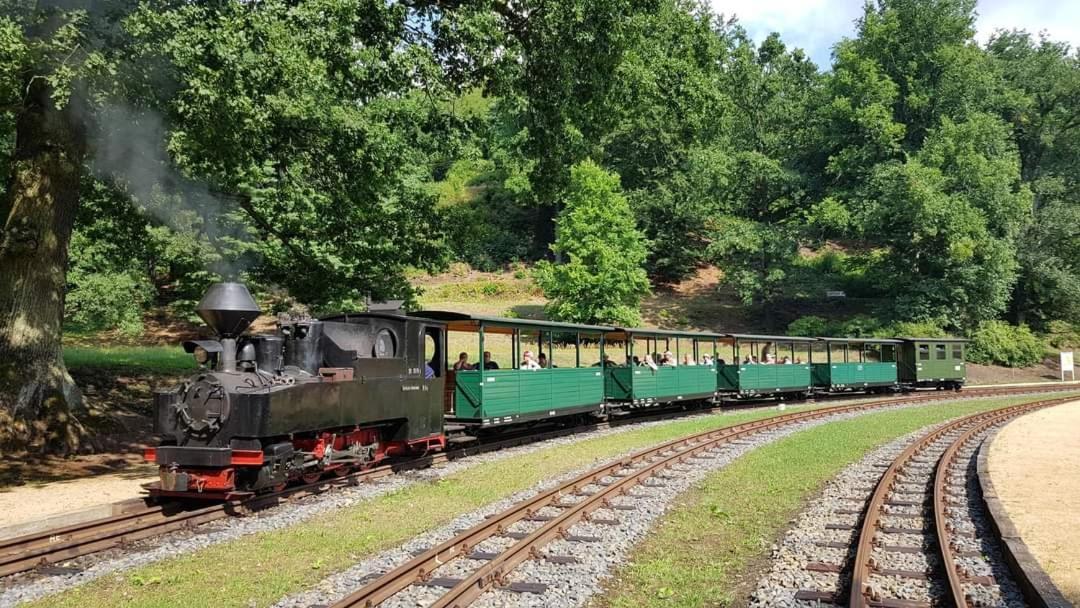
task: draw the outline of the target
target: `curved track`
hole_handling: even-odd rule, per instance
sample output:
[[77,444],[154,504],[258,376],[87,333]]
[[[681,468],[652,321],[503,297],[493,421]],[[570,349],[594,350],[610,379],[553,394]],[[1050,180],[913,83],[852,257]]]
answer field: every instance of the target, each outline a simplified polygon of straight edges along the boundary
[[[553,540],[562,539],[573,542],[589,542],[595,539],[572,535],[569,528],[581,522],[603,525],[617,525],[619,511],[633,511],[633,487],[663,483],[666,471],[691,458],[709,457],[709,451],[751,435],[801,422],[852,411],[883,407],[881,402],[831,407],[779,416],[698,434],[659,445],[590,471],[553,489],[521,502],[489,519],[422,553],[391,571],[369,582],[362,588],[335,604],[333,608],[374,607],[415,585],[445,590],[430,606],[437,608],[468,606],[488,591],[503,587],[512,591],[541,592],[543,585],[511,582],[510,574],[516,567],[529,559],[542,559],[557,563],[576,559],[545,552],[544,547]],[[483,563],[460,578],[438,575],[457,559]],[[513,532],[509,529],[520,522],[532,522],[539,525],[528,532]],[[936,394],[926,394],[913,399],[920,401],[947,398]],[[476,551],[480,545],[504,547],[498,551]],[[598,511],[616,517],[596,517]],[[450,571],[464,571],[451,566]]]
[[[674,417],[669,413],[587,425],[582,427],[522,435],[351,473],[341,477],[334,477],[243,500],[218,503],[210,505],[185,503],[147,504],[141,499],[122,502],[121,514],[30,534],[0,541],[0,577],[30,570],[106,550],[124,546],[133,542],[200,525],[230,516],[247,514],[306,496],[323,493],[342,486],[370,481],[404,470],[422,468],[475,453],[486,452],[567,435],[584,430],[594,430],[620,424]],[[775,417],[768,421],[792,420],[792,416],[827,415],[842,411],[932,401],[1050,392],[1069,389],[1062,387],[1021,387],[965,391],[959,394],[942,391],[918,393],[850,405],[839,405],[802,413]]]
[[[949,605],[959,608],[979,605],[977,586],[989,587],[997,584],[993,577],[974,574],[964,566],[964,560],[979,556],[980,551],[963,551],[964,538],[974,538],[974,531],[957,528],[952,519],[953,511],[968,508],[962,484],[957,484],[953,478],[961,451],[975,440],[980,439],[992,428],[1031,411],[1076,400],[1070,397],[1039,401],[967,416],[937,428],[907,447],[884,471],[868,503],[858,533],[848,605],[852,608],[914,608]],[[889,520],[924,522],[920,525],[906,523],[889,523]],[[904,566],[913,563],[926,565],[920,567]],[[928,506],[933,516],[924,515]],[[911,556],[923,556],[922,561]]]

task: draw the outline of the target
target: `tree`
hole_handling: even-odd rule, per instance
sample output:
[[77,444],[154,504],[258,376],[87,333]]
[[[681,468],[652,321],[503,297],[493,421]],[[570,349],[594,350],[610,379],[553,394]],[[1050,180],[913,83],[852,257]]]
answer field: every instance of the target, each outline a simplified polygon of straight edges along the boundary
[[551,249],[564,257],[565,263],[542,262],[536,267],[535,280],[550,300],[546,310],[551,318],[570,322],[618,324],[624,326],[635,326],[640,323],[639,303],[649,290],[649,283],[643,267],[646,256],[646,241],[636,227],[629,205],[621,192],[618,176],[606,171],[592,161],[586,160],[575,165],[571,170],[569,186],[563,212],[557,221],[558,237]]
[[1009,86],[998,110],[1012,126],[1020,155],[1022,179],[1032,191],[1029,223],[1021,233],[1018,244],[1020,273],[1012,299],[1011,310],[1017,323],[1029,321],[1042,327],[1054,319],[1080,320],[1080,268],[1077,263],[1080,246],[1080,231],[1075,230],[1080,214],[1080,198],[1076,194],[1080,185],[1080,169],[1075,161],[1080,149],[1080,57],[1065,44],[1042,38],[1037,42],[1027,33],[1019,30],[995,33],[986,48]]
[[63,364],[60,338],[69,243],[78,202],[87,145],[85,113],[89,103],[89,80],[109,64],[104,55],[96,50],[104,40],[91,34],[90,23],[111,7],[97,6],[92,10],[68,10],[45,3],[41,6],[8,0],[0,3],[0,109],[14,131],[6,184],[0,203],[0,217],[4,220],[0,251],[0,360],[0,447],[22,446],[31,443],[62,450],[77,448],[85,438],[77,416],[81,411],[81,394]]
[[166,2],[152,6],[131,2],[66,3],[1,1],[0,25],[0,111],[16,130],[0,212],[5,222],[0,257],[0,440],[5,448],[29,447],[65,451],[80,447],[81,396],[62,363],[61,337],[69,243],[83,185],[93,174],[167,223],[179,212],[203,214],[202,235],[231,253],[245,253],[247,268],[222,269],[233,276],[243,272],[287,287],[307,302],[325,306],[352,306],[362,297],[410,296],[404,267],[439,268],[445,257],[431,194],[425,188],[428,157],[454,123],[434,100],[451,95],[435,46],[409,26],[420,8],[360,0],[336,0],[299,4],[278,0],[254,4]]

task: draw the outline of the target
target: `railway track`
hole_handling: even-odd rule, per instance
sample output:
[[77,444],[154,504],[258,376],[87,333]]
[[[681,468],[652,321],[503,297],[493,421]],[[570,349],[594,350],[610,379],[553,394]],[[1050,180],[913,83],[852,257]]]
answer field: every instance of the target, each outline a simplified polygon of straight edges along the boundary
[[978,564],[985,554],[978,541],[976,526],[967,514],[970,508],[965,472],[969,463],[960,461],[960,453],[986,435],[991,429],[1028,412],[1074,400],[1066,398],[1046,400],[973,415],[945,425],[926,435],[905,449],[883,473],[867,506],[858,537],[848,604],[851,608],[916,608],[947,604],[958,607],[989,605],[997,583],[986,564]]
[[[979,514],[982,509],[973,457],[981,442],[993,429],[1025,413],[1075,400],[1068,397],[1039,401],[971,415],[941,426],[910,443],[897,456],[873,465],[882,471],[868,489],[848,481],[848,492],[868,491],[869,499],[846,495],[838,499],[840,508],[833,507],[830,520],[814,544],[821,555],[845,555],[837,561],[810,561],[803,566],[810,573],[835,578],[838,582],[823,589],[801,589],[793,595],[798,605],[840,604],[856,608],[929,608],[933,606],[1016,606],[1020,595],[1009,578],[1005,564],[998,558],[994,531]],[[863,508],[847,508],[843,503],[862,502]],[[824,582],[814,575],[799,580]],[[844,543],[834,537],[851,534]]]
[[[120,548],[141,540],[198,526],[228,517],[248,514],[304,497],[323,493],[344,486],[372,481],[405,470],[428,467],[451,459],[618,425],[674,417],[670,413],[637,417],[503,439],[355,472],[339,477],[329,477],[313,483],[290,487],[282,491],[239,500],[205,505],[184,503],[148,504],[137,498],[117,505],[119,514],[12,538],[0,540],[0,577],[58,564],[76,558],[111,549]],[[761,423],[780,423],[795,416],[822,416],[848,410],[921,402],[1051,392],[1054,387],[1025,387],[1009,389],[983,389],[957,394],[943,391],[919,393],[851,405],[839,405],[812,411],[775,417]]]
[[[880,402],[826,408],[784,415],[693,435],[644,450],[581,475],[557,487],[527,499],[413,558],[400,566],[367,582],[363,587],[334,604],[332,608],[367,608],[379,605],[416,586],[441,590],[432,602],[430,593],[424,593],[424,604],[435,608],[466,607],[493,589],[541,593],[547,588],[541,583],[515,582],[510,578],[514,569],[527,560],[545,560],[556,564],[577,562],[576,558],[546,550],[546,546],[557,540],[582,543],[595,542],[599,538],[572,534],[570,529],[577,524],[620,525],[619,513],[635,511],[633,489],[643,486],[662,484],[668,473],[674,473],[678,465],[694,458],[711,458],[710,453],[752,435],[845,412],[882,407]],[[937,400],[941,396],[925,395],[917,400]],[[412,605],[414,597],[407,597],[397,603]],[[512,530],[524,522],[527,529]],[[880,604],[900,608],[905,604]],[[479,564],[471,567],[464,562]],[[461,576],[447,576],[455,572]]]

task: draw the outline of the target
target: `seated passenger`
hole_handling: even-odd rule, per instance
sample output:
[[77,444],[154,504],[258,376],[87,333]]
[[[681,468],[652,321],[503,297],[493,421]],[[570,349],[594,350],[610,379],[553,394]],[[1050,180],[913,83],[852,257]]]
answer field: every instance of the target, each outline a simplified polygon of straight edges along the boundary
[[483,370],[496,370],[500,369],[498,364],[492,360],[492,356],[490,351],[484,351],[483,356]]
[[636,354],[632,358],[632,365],[633,367],[642,366],[643,364],[640,359]]
[[783,364],[787,365],[792,364],[792,362],[788,356],[783,356],[780,363]]
[[801,358],[802,357],[796,357],[794,364],[802,364],[803,362]]
[[677,361],[672,352],[670,351],[665,351],[661,359],[661,365],[677,366]]
[[548,368],[553,368],[558,367],[553,364],[549,362],[545,353],[541,352],[538,357],[538,362],[541,368],[550,369]]
[[472,370],[476,368],[468,362],[468,356],[467,352],[461,352],[457,361],[453,364],[452,369],[455,371],[463,371]]
[[683,358],[683,366],[693,366],[697,365],[696,361],[692,358],[690,354],[685,354]]
[[529,370],[537,370],[542,369],[540,365],[534,358],[532,351],[526,350],[523,354],[523,359],[520,365],[520,369]]
[[745,355],[743,362],[742,360],[742,365],[750,365],[755,364],[757,363],[756,358],[753,358],[749,355]]
[[713,363],[712,356],[709,354],[705,354],[702,358],[702,365],[707,366],[711,366]]
[[771,353],[768,353],[765,357],[763,364],[776,364],[775,355]]
[[649,367],[654,373],[658,370],[658,366],[650,355],[646,354],[643,362],[645,366]]

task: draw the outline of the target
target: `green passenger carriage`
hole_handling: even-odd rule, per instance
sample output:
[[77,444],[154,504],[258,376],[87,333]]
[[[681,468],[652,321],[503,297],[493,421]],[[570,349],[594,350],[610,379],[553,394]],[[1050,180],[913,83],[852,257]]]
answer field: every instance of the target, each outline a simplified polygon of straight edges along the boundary
[[[638,407],[690,400],[713,399],[717,389],[715,360],[717,344],[723,338],[718,334],[674,331],[642,328],[615,328],[604,337],[609,356],[621,348],[622,360],[607,360],[604,367],[606,398],[613,407]],[[669,351],[674,360],[671,364],[662,364],[662,355]]]
[[[413,315],[446,322],[448,346],[451,362],[459,349],[466,353],[475,348],[474,362],[482,363],[485,351],[492,353],[492,363],[468,370],[447,369],[444,393],[444,411],[448,422],[485,427],[541,420],[577,414],[601,413],[604,409],[604,375],[599,363],[603,354],[603,336],[611,327],[482,316],[442,311],[423,311]],[[542,354],[550,366],[538,369],[529,369],[522,360],[527,351],[537,360]]]
[[807,395],[812,391],[811,366],[811,346],[815,338],[748,334],[726,334],[725,344],[731,349],[724,348],[724,354],[730,353],[731,359],[720,358],[718,369],[718,392],[745,397],[760,395],[785,394]]
[[816,345],[812,367],[813,384],[817,389],[839,392],[855,390],[880,391],[899,387],[897,356],[902,341],[894,339],[862,338],[820,338]]
[[932,387],[959,390],[964,384],[966,377],[966,365],[964,357],[967,340],[954,338],[910,338],[899,338],[902,342],[900,352],[899,377],[901,382],[912,387]]

